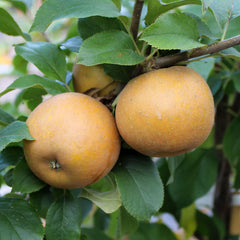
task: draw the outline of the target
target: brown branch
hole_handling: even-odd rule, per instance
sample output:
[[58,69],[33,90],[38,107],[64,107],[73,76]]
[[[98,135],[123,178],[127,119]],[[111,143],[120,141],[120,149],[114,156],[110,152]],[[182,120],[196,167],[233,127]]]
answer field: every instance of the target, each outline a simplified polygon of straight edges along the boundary
[[134,40],[136,41],[138,33],[139,26],[141,14],[144,2],[144,0],[135,0],[135,3],[133,11],[131,24],[130,29],[132,33],[133,37]]
[[180,62],[186,61],[190,59],[195,58],[206,55],[210,55],[218,52],[223,50],[240,44],[240,35],[237,35],[237,36],[221,41],[210,44],[206,46],[201,47],[192,49],[191,50],[182,52],[172,55],[161,57],[154,59],[153,63],[151,63],[153,68],[157,69],[165,67],[168,67]]

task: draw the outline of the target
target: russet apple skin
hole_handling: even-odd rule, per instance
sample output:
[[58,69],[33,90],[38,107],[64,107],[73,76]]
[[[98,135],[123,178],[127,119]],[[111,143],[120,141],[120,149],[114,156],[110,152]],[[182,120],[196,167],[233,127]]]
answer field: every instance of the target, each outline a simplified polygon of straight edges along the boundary
[[100,91],[98,91],[98,96],[103,97],[103,96],[107,96],[112,93],[117,86],[119,82],[114,81],[110,76],[105,73],[103,67],[100,65],[91,66],[87,66],[79,64],[75,64],[73,68],[73,84],[75,92],[84,93],[91,89],[95,89]]
[[60,188],[69,189],[83,187],[93,183],[105,176],[112,168],[115,164],[118,158],[120,150],[120,140],[113,116],[110,112],[103,104],[92,98],[86,95],[78,93],[64,93],[55,96],[43,102],[35,108],[28,118],[26,122],[30,132],[35,140],[31,141],[24,140],[24,152],[28,165],[35,175],[45,182],[52,186]]
[[157,70],[143,74],[131,80],[125,87],[120,94],[116,109],[116,121],[119,132],[123,139],[135,150],[148,156],[157,157],[175,156],[192,150],[202,144],[206,139],[210,133],[214,123],[214,100],[210,88],[203,78],[195,71],[184,66],[176,66]]

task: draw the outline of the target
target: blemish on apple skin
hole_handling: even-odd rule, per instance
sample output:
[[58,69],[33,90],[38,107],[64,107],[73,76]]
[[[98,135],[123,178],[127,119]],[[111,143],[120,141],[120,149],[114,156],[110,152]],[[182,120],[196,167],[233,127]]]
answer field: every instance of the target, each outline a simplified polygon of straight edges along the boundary
[[138,115],[139,114],[143,116],[148,117],[150,116],[148,114],[141,111],[138,111]]
[[157,113],[157,117],[160,121],[162,118],[162,114],[158,112]]

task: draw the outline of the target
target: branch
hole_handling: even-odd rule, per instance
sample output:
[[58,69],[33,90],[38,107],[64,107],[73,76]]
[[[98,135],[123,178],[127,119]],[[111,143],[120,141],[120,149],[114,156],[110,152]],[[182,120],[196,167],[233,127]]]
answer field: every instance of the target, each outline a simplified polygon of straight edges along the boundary
[[194,58],[206,55],[210,55],[231,47],[235,46],[240,44],[240,35],[237,35],[237,36],[221,41],[210,44],[206,46],[201,47],[192,49],[191,50],[182,52],[172,55],[161,57],[154,59],[154,63],[151,63],[153,68],[157,69],[171,66],[179,62],[185,61]]
[[144,0],[135,0],[135,3],[133,11],[132,19],[130,29],[132,33],[133,37],[134,40],[136,41],[138,33],[139,26],[141,14],[144,2]]

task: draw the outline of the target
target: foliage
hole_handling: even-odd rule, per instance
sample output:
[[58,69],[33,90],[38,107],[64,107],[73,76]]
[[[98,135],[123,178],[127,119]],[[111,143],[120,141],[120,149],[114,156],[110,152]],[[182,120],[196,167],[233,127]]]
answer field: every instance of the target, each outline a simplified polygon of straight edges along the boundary
[[[230,117],[222,143],[216,146],[213,135],[217,132],[216,127],[203,145],[191,152],[175,157],[151,159],[130,149],[123,143],[120,157],[117,164],[108,176],[94,184],[83,189],[67,190],[57,189],[47,185],[32,174],[25,161],[22,145],[22,139],[32,140],[25,121],[29,112],[42,102],[44,97],[73,90],[72,81],[72,67],[75,61],[88,66],[99,64],[103,64],[105,72],[124,85],[135,75],[146,70],[154,59],[198,47],[205,47],[209,44],[239,35],[240,7],[240,0],[149,0],[144,3],[137,40],[133,39],[131,25],[134,1],[118,0],[49,0],[41,1],[27,0],[9,1],[0,1],[0,31],[4,36],[19,37],[12,47],[15,51],[12,74],[15,81],[0,92],[0,102],[1,97],[16,89],[20,90],[13,103],[14,113],[5,105],[0,103],[0,184],[10,186],[12,190],[9,194],[0,198],[0,239],[51,240],[108,239],[177,239],[173,231],[162,220],[162,213],[170,213],[185,231],[187,238],[196,233],[213,240],[224,238],[224,224],[208,205],[212,215],[204,214],[197,200],[208,193],[216,182],[218,165],[217,150],[222,149],[231,166],[232,172],[231,187],[239,189],[240,168],[239,137],[240,125],[239,106],[240,78],[239,62],[240,58],[240,46],[235,46],[198,59],[192,59],[182,62],[200,73],[206,80],[212,90],[217,110],[221,102],[225,99],[225,114]],[[37,73],[32,73],[29,68],[33,65],[38,69]],[[19,109],[20,104],[25,105],[25,112]],[[25,24],[19,20],[24,14]],[[111,105],[114,114],[115,100]]]

